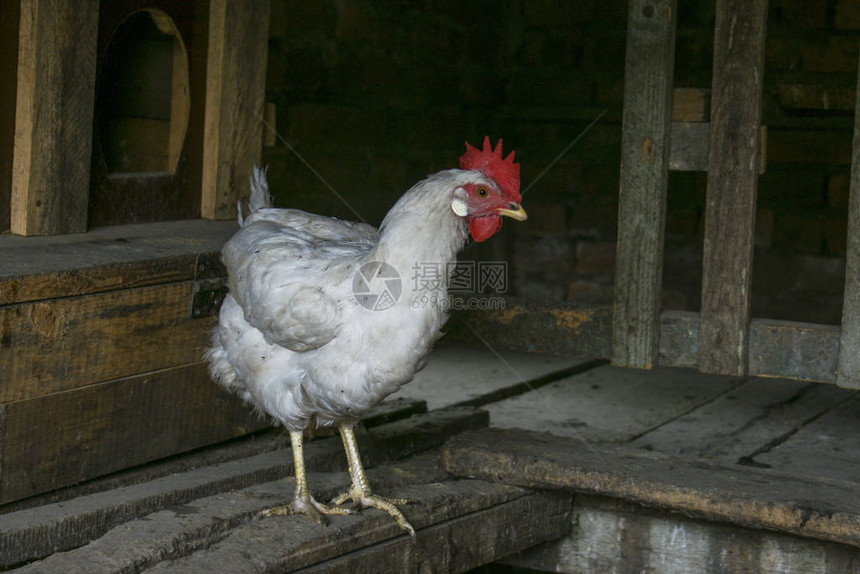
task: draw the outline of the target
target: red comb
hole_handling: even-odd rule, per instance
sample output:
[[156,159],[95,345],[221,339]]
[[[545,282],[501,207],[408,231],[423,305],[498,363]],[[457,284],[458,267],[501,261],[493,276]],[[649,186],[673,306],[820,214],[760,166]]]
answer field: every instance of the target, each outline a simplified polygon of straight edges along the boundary
[[514,162],[515,151],[513,151],[503,160],[502,155],[502,140],[500,139],[494,150],[491,145],[489,136],[485,136],[483,150],[479,150],[467,142],[466,147],[467,151],[460,159],[460,169],[476,169],[481,171],[500,186],[504,194],[517,203],[521,202],[520,187],[520,164]]

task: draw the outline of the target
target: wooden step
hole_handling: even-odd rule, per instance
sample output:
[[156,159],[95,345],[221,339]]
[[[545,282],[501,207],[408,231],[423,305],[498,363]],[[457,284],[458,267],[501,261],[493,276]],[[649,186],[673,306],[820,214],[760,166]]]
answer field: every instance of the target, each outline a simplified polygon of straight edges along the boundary
[[765,469],[732,466],[615,445],[594,445],[575,439],[528,431],[500,429],[486,429],[453,437],[444,448],[446,469],[458,476],[501,481],[507,484],[597,494],[670,510],[715,521],[759,529],[777,530],[802,537],[860,546],[860,486],[854,482],[796,477]]
[[[29,508],[0,515],[0,568],[46,557],[54,552],[76,548],[102,536],[115,527],[124,528],[122,523],[173,508],[172,512],[181,515],[184,507],[199,499],[274,481],[272,488],[284,489],[285,479],[293,474],[292,456],[289,448],[279,448],[152,479],[33,508]],[[488,422],[487,413],[469,407],[452,407],[389,423],[359,435],[358,439],[364,463],[368,468],[440,446],[449,436],[471,429],[485,427]],[[345,483],[345,458],[339,436],[309,442],[304,449],[308,471],[337,471],[341,481]],[[217,514],[212,517],[214,530],[224,526]],[[264,503],[272,506],[278,503],[264,496]],[[281,497],[287,500],[290,496],[285,490]],[[146,547],[145,540],[140,540],[141,547]],[[240,517],[251,518],[240,513]]]

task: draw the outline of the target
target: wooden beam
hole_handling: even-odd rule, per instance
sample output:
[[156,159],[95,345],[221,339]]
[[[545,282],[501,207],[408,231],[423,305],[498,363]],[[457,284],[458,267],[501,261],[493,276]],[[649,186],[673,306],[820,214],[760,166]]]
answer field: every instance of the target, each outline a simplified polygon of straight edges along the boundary
[[759,151],[761,143],[760,129],[767,0],[718,0],[716,13],[709,163],[703,265],[701,323],[698,354],[699,370],[712,373],[742,375],[748,371],[749,315]]
[[[846,259],[846,275],[843,300],[842,324],[837,379],[837,384],[847,388],[860,389],[860,85],[857,86],[851,170]],[[858,69],[858,79],[860,79],[860,69]]]
[[11,229],[13,233],[28,235],[79,233],[86,229],[89,191],[96,67],[99,0],[83,0],[79,2],[57,2],[53,0],[20,0],[20,15],[16,114],[11,203]]
[[860,546],[860,487],[847,481],[822,482],[812,477],[790,477],[768,470],[672,457],[660,453],[625,447],[595,449],[578,438],[568,438],[527,431],[492,428],[463,434],[449,439],[443,450],[446,469],[454,475],[543,489],[561,489],[612,497],[722,522],[789,533],[804,537]]
[[255,164],[259,163],[262,151],[262,123],[264,103],[268,40],[269,0],[212,0],[210,4],[206,107],[205,117],[201,214],[208,219],[235,219],[237,201],[248,194],[249,177]]
[[649,368],[656,364],[658,348],[663,246],[669,159],[677,0],[629,0],[624,90],[618,235],[612,343],[612,361],[615,365]]

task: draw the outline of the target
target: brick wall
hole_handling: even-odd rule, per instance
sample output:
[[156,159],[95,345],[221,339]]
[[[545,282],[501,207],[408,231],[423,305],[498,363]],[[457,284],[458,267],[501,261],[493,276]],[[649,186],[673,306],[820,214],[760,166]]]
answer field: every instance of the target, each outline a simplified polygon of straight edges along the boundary
[[[267,101],[277,105],[277,129],[299,156],[281,141],[264,151],[278,204],[355,219],[357,214],[375,225],[404,190],[433,171],[455,166],[466,139],[477,144],[485,135],[504,138],[522,163],[528,224],[506,224],[500,239],[467,249],[465,257],[509,261],[512,288],[523,295],[555,300],[569,299],[591,304],[611,302],[618,181],[626,2],[528,0],[507,1],[272,0]],[[768,125],[768,171],[760,180],[754,307],[757,316],[838,322],[844,247],[860,13],[852,0],[771,0],[765,76],[764,123]],[[664,306],[697,310],[706,173],[672,173],[670,181]],[[710,87],[713,5],[695,0],[679,0],[676,81],[678,87]],[[605,109],[605,116],[562,157],[557,156]],[[799,308],[798,299],[816,304]]]

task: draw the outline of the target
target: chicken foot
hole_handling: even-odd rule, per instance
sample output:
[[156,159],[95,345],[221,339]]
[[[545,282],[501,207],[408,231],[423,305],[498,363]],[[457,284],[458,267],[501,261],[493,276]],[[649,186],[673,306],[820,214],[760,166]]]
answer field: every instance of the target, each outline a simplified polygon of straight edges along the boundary
[[385,511],[395,519],[400,527],[407,531],[411,536],[415,537],[415,530],[409,523],[396,505],[410,504],[416,501],[409,499],[384,497],[373,494],[362,464],[353,427],[352,425],[341,425],[339,429],[345,449],[349,467],[349,471],[352,481],[351,488],[332,500],[330,504],[339,505],[351,499],[357,508],[373,507]]
[[262,511],[262,516],[279,516],[297,514],[304,514],[323,526],[327,525],[326,515],[330,514],[345,515],[353,513],[350,509],[326,505],[317,501],[311,496],[307,482],[303,450],[303,433],[299,431],[290,431],[291,442],[294,460],[296,484],[294,496],[291,503]]

